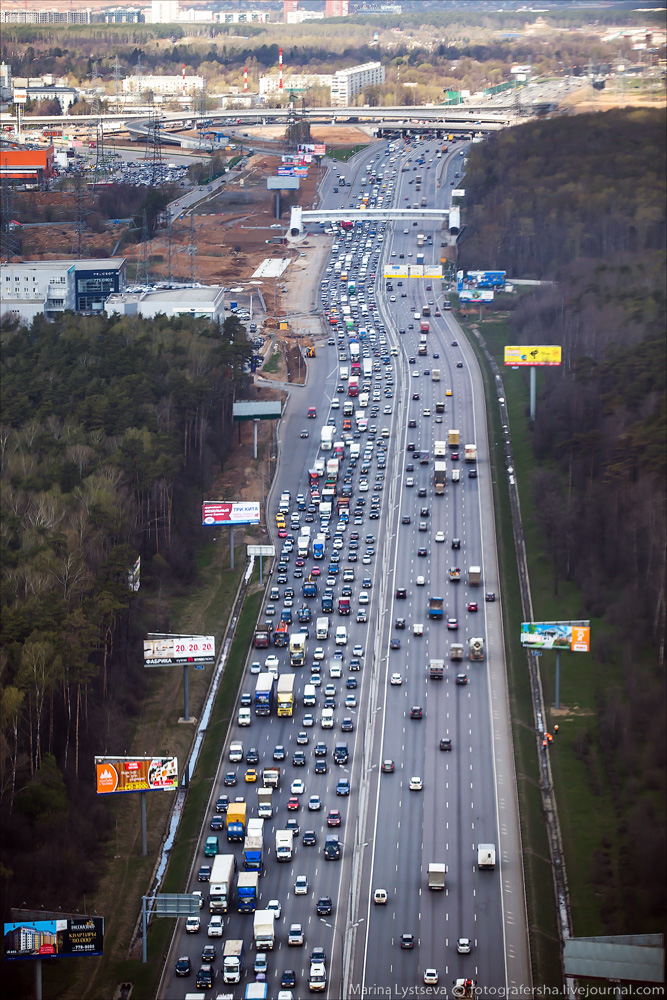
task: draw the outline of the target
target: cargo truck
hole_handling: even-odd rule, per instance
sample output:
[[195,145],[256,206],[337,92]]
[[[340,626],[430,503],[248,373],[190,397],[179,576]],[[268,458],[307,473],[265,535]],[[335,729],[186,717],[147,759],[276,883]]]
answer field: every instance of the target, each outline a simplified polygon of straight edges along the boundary
[[444,676],[444,660],[440,659],[431,659],[429,667],[429,678],[435,680],[442,680]]
[[237,802],[229,804],[226,816],[227,826],[227,838],[228,842],[237,841],[243,841],[246,831],[246,818],[247,808],[245,802]]
[[460,643],[452,643],[450,646],[450,660],[455,661],[462,661],[463,657],[463,645]]
[[254,709],[256,716],[266,716],[271,714],[273,698],[273,675],[268,672],[258,674],[256,683]]
[[331,481],[335,483],[338,476],[340,465],[339,459],[335,458],[330,458],[326,464],[326,472],[327,482]]
[[424,253],[417,253],[416,260],[416,262],[417,266],[423,266],[424,264]]
[[330,451],[332,448],[335,430],[332,426],[326,425],[322,427],[321,432],[320,447],[322,451]]
[[460,582],[461,575],[461,571],[459,567],[451,567],[449,570],[449,577],[451,582]]
[[428,333],[430,329],[430,324],[428,320],[422,319],[420,323],[420,333]]
[[289,628],[287,623],[283,621],[279,622],[274,631],[273,638],[273,643],[275,647],[283,647],[287,645],[288,640]]
[[469,641],[469,659],[472,661],[484,661],[484,645],[483,638],[479,637],[471,637]]
[[261,630],[256,630],[254,636],[254,647],[258,649],[269,647],[270,639],[270,633],[263,629]]
[[262,778],[264,788],[278,788],[280,779],[280,770],[275,767],[263,768]]
[[237,908],[239,913],[245,913],[254,912],[256,908],[258,900],[258,894],[259,871],[240,871],[237,880]]
[[441,891],[445,889],[446,866],[444,863],[430,862],[428,868],[428,887],[430,890]]
[[451,474],[452,482],[459,482],[460,480],[460,470],[458,469],[453,469]]
[[421,340],[418,346],[418,356],[427,356],[428,352],[426,340]]
[[244,1000],[267,1000],[268,994],[268,984],[265,982],[253,982],[246,985]]
[[424,244],[424,234],[422,233],[418,233],[417,238],[417,246],[421,248]]
[[458,429],[450,429],[448,437],[449,441],[449,447],[453,449],[458,449],[460,440],[460,433]]
[[447,442],[443,440],[436,440],[434,443],[434,456],[435,460],[446,460],[447,454]]
[[445,401],[436,401],[435,406],[435,410],[436,414],[445,414]]
[[494,869],[496,864],[496,850],[494,844],[478,844],[478,858],[477,865],[478,869]]
[[316,638],[319,640],[328,640],[330,624],[328,617],[319,617],[316,622]]
[[428,614],[430,619],[441,619],[444,613],[443,609],[444,599],[438,596],[430,596],[429,601],[429,607]]
[[464,461],[467,463],[472,463],[476,462],[477,458],[476,444],[466,444],[464,454]]
[[258,951],[272,950],[274,946],[274,925],[275,915],[273,910],[256,910],[254,916],[254,936],[255,946]]
[[277,715],[280,717],[288,717],[292,716],[294,707],[294,692],[295,674],[281,674],[278,679],[277,692]]
[[481,566],[469,566],[468,571],[468,580],[469,586],[479,586],[481,583]]
[[[310,579],[302,584],[302,596],[307,599],[311,599],[317,597],[318,588],[317,583],[313,580]],[[301,664],[292,664],[295,665],[303,665]]]
[[290,830],[276,830],[276,860],[279,862],[288,862],[292,860],[293,856],[293,832]]
[[253,833],[247,835],[244,842],[243,861],[243,867],[245,872],[257,873],[262,871],[263,867],[263,836],[260,834]]
[[306,638],[303,633],[294,633],[290,635],[289,644],[290,665],[294,668],[303,666],[305,661]]
[[444,495],[446,482],[446,462],[436,460],[434,463],[434,489],[435,495]]
[[244,945],[242,940],[227,940],[224,945],[223,954],[223,982],[226,984],[233,984],[240,983],[243,968]]
[[236,867],[236,860],[233,854],[218,855],[213,862],[209,887],[209,907],[211,914],[226,913],[230,908],[233,892],[233,880]]
[[273,812],[273,788],[266,788],[260,787],[257,789],[258,801],[258,816],[264,819],[268,819],[272,818]]
[[441,381],[440,380],[440,369],[435,368],[437,369],[432,369],[432,381],[437,382]]
[[316,536],[313,547],[313,559],[319,560],[324,558],[325,542],[325,534],[321,533]]
[[299,535],[297,542],[297,550],[298,556],[305,559],[308,558],[310,543],[310,538],[303,535]]

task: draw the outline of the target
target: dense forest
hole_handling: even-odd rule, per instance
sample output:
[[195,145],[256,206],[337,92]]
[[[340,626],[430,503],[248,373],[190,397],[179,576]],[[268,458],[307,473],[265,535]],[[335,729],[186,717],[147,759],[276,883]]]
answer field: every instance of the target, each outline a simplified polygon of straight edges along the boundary
[[[2,613],[0,713],[0,823],[6,908],[26,900],[73,910],[96,882],[100,846],[109,829],[109,806],[98,801],[90,778],[92,756],[123,749],[146,686],[141,651],[146,625],[141,594],[129,590],[128,573],[140,554],[143,587],[169,578],[186,586],[195,579],[201,496],[231,448],[232,402],[246,384],[250,347],[243,326],[233,316],[219,328],[194,319],[86,317],[69,313],[52,323],[39,318],[28,330],[5,320],[1,328],[3,389],[0,405],[0,474],[2,478]],[[170,631],[167,611],[157,623],[151,610],[151,627]]]
[[510,316],[513,344],[562,344],[563,366],[544,371],[532,438],[536,466],[531,487],[554,575],[554,595],[564,580],[575,582],[581,594],[581,616],[602,619],[594,650],[601,662],[622,664],[622,681],[597,690],[597,719],[589,734],[604,762],[613,797],[623,854],[616,896],[624,905],[607,916],[610,933],[628,932],[664,913],[665,855],[665,699],[666,422],[665,163],[665,112],[632,111],[531,123],[508,131],[472,148],[466,172],[467,227],[462,244],[462,266],[503,268],[514,277],[551,278],[555,284],[521,296]]

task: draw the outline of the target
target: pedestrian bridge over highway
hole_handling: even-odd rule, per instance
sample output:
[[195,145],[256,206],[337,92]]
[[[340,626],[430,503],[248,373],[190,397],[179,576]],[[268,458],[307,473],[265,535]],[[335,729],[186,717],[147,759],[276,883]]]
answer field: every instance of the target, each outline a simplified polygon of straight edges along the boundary
[[360,222],[373,220],[382,221],[414,221],[419,219],[436,222],[447,222],[449,231],[455,234],[460,228],[460,208],[454,205],[448,209],[409,208],[304,210],[299,205],[291,208],[289,234],[295,237],[302,233],[305,225],[310,222],[316,223],[334,221],[343,221]]

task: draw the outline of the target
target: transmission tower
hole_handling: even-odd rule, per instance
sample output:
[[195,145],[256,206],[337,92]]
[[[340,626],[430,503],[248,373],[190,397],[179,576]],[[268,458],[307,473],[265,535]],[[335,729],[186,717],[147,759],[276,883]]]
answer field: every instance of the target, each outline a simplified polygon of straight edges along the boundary
[[120,109],[120,91],[121,69],[119,60],[117,55],[116,55],[113,68],[114,90],[114,94],[115,100],[114,105],[114,109],[117,113]]
[[9,261],[20,255],[20,242],[15,234],[14,225],[14,210],[13,187],[7,178],[1,184],[1,217],[0,240],[0,257]]
[[84,174],[82,170],[78,170],[74,175],[75,211],[75,241],[71,250],[79,260],[80,259],[88,256],[85,244],[85,239],[87,228],[86,221],[89,211],[85,205],[86,191],[84,181]]
[[162,181],[164,173],[164,165],[160,124],[161,120],[157,112],[151,112],[147,128],[145,160],[149,163],[150,184],[154,187]]
[[284,142],[284,150],[286,154],[292,154],[296,152],[300,144],[307,144],[311,142],[310,129],[310,124],[308,119],[304,115],[297,112],[293,103],[291,103],[287,118]]

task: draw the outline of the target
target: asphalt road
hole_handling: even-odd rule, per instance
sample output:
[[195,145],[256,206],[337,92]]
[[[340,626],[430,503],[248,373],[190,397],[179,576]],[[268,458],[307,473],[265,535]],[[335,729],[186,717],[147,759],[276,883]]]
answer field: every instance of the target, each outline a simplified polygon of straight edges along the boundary
[[[294,997],[308,996],[309,951],[319,945],[327,951],[328,997],[357,995],[360,987],[399,991],[422,984],[426,967],[437,967],[441,986],[466,975],[485,987],[528,982],[529,971],[499,603],[486,604],[484,591],[499,591],[493,529],[492,497],[482,384],[476,363],[451,314],[431,315],[427,357],[418,357],[419,323],[413,315],[432,299],[431,313],[443,302],[440,288],[427,289],[424,279],[406,279],[386,294],[380,263],[416,260],[418,233],[429,229],[387,225],[383,241],[370,237],[364,295],[369,309],[368,329],[384,322],[387,345],[382,349],[376,336],[372,387],[379,392],[376,443],[366,476],[346,458],[341,471],[351,473],[353,500],[365,499],[362,522],[346,526],[333,591],[338,598],[343,568],[355,569],[350,617],[331,616],[332,629],[343,621],[349,632],[341,678],[331,682],[327,675],[335,641],[316,642],[314,630],[333,546],[330,538],[323,562],[305,561],[322,569],[317,600],[301,599],[302,579],[294,578],[296,545],[287,565],[288,584],[295,589],[293,612],[306,603],[312,610],[306,669],[296,670],[296,710],[293,718],[254,717],[249,728],[232,727],[230,737],[258,750],[260,768],[271,762],[274,746],[284,744],[287,754],[272,820],[264,821],[265,873],[260,881],[260,907],[276,897],[283,904],[274,949],[269,953],[268,996],[277,997],[283,970],[292,968],[298,977]],[[279,431],[280,467],[270,506],[271,523],[283,488],[308,496],[308,472],[318,454],[320,426],[333,416],[339,438],[345,393],[337,393],[339,364],[349,365],[347,337],[321,351],[310,365],[308,386],[293,388]],[[354,205],[370,160],[385,173],[385,203],[403,207],[406,192],[412,204],[417,172],[429,207],[445,207],[463,159],[456,151],[438,160],[431,141],[422,166],[390,161],[381,142],[341,169],[352,184],[334,194],[335,176],[330,175],[320,189],[324,207]],[[200,934],[177,933],[161,996],[172,998],[192,991],[209,920],[205,901]],[[231,912],[225,918],[225,938],[244,938],[246,974],[241,987],[224,987],[218,974],[212,992],[240,996],[253,976],[252,916]],[[318,844],[305,848],[298,837],[293,864],[275,863],[275,834],[290,816],[297,816],[302,831],[315,830]],[[433,496],[433,447],[452,427],[460,429],[460,461],[447,460],[446,495]],[[318,644],[325,652],[314,727],[303,729],[302,694]],[[450,641],[466,643],[471,636],[485,637],[485,662],[449,664]],[[256,815],[256,790],[243,780],[245,765],[221,764],[212,803],[222,790],[223,772],[237,770],[239,784],[224,791],[245,797],[251,815]],[[319,725],[325,683],[336,684],[335,729],[323,731]],[[448,867],[445,893],[428,892],[426,875],[429,861],[443,861]],[[499,857],[495,871],[477,872],[476,851],[479,842],[496,843]],[[445,620],[428,622],[427,607],[430,594],[443,596],[446,616],[458,619],[458,628],[449,632]],[[325,862],[322,849],[327,832],[338,833],[343,845],[341,862]],[[372,576],[367,623],[355,621],[362,578]],[[313,744],[320,739],[328,745],[327,774],[314,774]],[[468,478],[462,446],[470,441],[478,444],[477,479]],[[309,733],[306,767],[291,765],[298,731]],[[345,768],[332,764],[333,742],[347,738],[352,758]],[[299,811],[286,812],[290,783],[296,777],[305,782]],[[189,955],[194,969],[190,980],[176,979],[172,971],[176,955]],[[327,308],[340,294],[342,284],[332,270],[322,291]],[[294,921],[304,925],[305,947],[288,948],[287,931]],[[290,669],[287,649],[250,651],[249,661],[277,653],[281,671]],[[354,675],[346,670],[356,642],[363,646],[362,669]],[[318,918],[315,905],[320,895],[332,896],[333,917]],[[429,659],[445,658],[444,680],[428,680]],[[188,889],[207,887],[195,880],[208,830],[204,828]],[[426,263],[440,262],[440,235],[433,231],[433,245],[425,247]],[[429,466],[419,464],[405,448],[409,442],[430,453]],[[325,816],[332,807],[342,811],[342,827],[328,831]],[[468,587],[467,566],[482,566],[482,586]],[[302,874],[308,877],[308,895],[294,897],[294,879]],[[373,906],[372,891],[380,886],[389,892],[388,906]],[[351,796],[336,796],[336,782],[343,775],[350,778]],[[471,954],[457,955],[456,942],[461,935],[472,939]],[[228,845],[222,833],[220,851],[242,857],[242,845]],[[322,810],[308,813],[306,806],[310,794],[321,796]],[[416,937],[413,950],[400,949],[399,939],[407,931]],[[461,566],[461,583],[449,583],[449,566]],[[370,519],[372,496],[380,497],[380,519]],[[384,758],[394,759],[394,774],[379,773]],[[452,738],[452,752],[438,751],[440,737]],[[410,777],[422,777],[423,791],[409,791]],[[353,719],[354,731],[341,735],[342,717]],[[446,401],[442,422],[436,422],[435,401]],[[379,358],[394,345],[399,353],[385,365]],[[358,708],[343,708],[347,693],[357,697]],[[409,719],[411,706],[423,709],[422,721]],[[378,459],[382,440],[387,444],[385,470]],[[256,678],[248,676],[242,690],[252,695]],[[358,690],[346,691],[346,677],[358,678]],[[318,407],[317,421],[305,419],[310,404]],[[467,672],[469,684],[455,685],[458,671]],[[421,638],[410,632],[415,621],[425,626]],[[389,685],[391,672],[401,673],[401,686]],[[393,628],[397,616],[407,619],[404,632]],[[377,273],[374,320],[371,274]],[[461,482],[451,483],[451,468],[460,468]],[[358,550],[349,544],[352,531],[359,531]],[[407,599],[395,599],[396,587],[406,587]],[[453,536],[461,539],[460,552],[450,549]],[[439,383],[425,372],[440,368]],[[390,649],[390,638],[400,638],[400,649]],[[444,531],[445,542],[435,543],[435,531]],[[366,564],[361,561],[366,548],[374,549]],[[478,612],[466,610],[470,601],[478,601]],[[362,452],[369,434],[360,435]],[[365,477],[369,491],[358,488]]]

